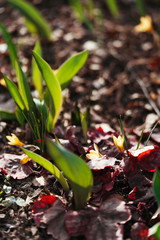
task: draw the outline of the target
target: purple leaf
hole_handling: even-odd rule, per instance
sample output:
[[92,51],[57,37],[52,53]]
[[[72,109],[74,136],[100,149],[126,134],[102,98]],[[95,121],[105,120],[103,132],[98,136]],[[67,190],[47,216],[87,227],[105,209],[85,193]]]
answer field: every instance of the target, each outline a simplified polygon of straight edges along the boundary
[[26,156],[24,155],[19,155],[7,154],[4,154],[0,155],[0,168],[4,173],[8,174],[15,179],[23,179],[27,177],[32,173],[33,173],[33,170],[29,167],[29,163],[22,165],[20,161],[22,159]]
[[148,238],[148,228],[145,224],[141,223],[136,222],[138,223],[133,224],[131,230],[131,234],[132,240],[147,240]]
[[125,206],[125,202],[122,201],[115,197],[107,200],[103,202],[99,209],[93,208],[89,208],[85,210],[77,211],[70,211],[66,213],[66,222],[65,220],[67,232],[72,236],[84,235],[85,236],[87,240],[92,240],[96,239],[101,240],[118,240],[123,239],[123,227],[121,224],[125,223],[127,221],[131,218],[131,214],[129,208]]
[[46,227],[47,225],[47,233],[57,240],[69,240],[69,237],[66,231],[65,226],[65,206],[58,198],[53,195],[48,195],[50,196],[44,196],[35,202],[33,206],[33,217],[37,226],[40,227]]

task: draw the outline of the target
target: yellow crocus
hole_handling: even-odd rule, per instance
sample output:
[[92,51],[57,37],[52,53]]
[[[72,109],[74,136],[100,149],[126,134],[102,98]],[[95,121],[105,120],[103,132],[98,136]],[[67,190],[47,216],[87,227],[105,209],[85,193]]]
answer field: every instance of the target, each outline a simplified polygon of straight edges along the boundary
[[135,31],[138,32],[147,32],[152,33],[153,31],[152,19],[150,19],[152,18],[148,15],[145,16],[140,18],[140,23],[134,27]]
[[11,136],[6,136],[7,140],[9,141],[8,144],[11,145],[16,145],[22,147],[20,146],[24,146],[24,142],[23,144],[15,134],[11,133]]
[[124,137],[122,136],[123,137],[119,136],[118,137],[118,138],[114,136],[113,135],[113,140],[115,145],[119,151],[119,152],[124,153]]
[[86,153],[86,157],[90,160],[92,160],[102,157],[102,156],[99,151],[98,147],[94,142],[94,149],[96,150],[90,150],[90,151],[87,155]]
[[24,157],[24,158],[20,160],[20,161],[22,165],[26,164],[29,160],[30,158],[27,156]]
[[1,79],[0,80],[0,85],[4,86],[2,87],[7,87],[5,80],[3,78]]

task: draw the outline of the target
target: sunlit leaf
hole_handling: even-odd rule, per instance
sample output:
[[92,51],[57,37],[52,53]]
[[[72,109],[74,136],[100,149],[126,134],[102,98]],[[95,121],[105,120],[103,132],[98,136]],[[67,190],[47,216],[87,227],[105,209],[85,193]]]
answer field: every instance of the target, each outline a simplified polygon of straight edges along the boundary
[[41,14],[31,5],[25,1],[23,0],[7,0],[8,3],[21,12],[22,15],[28,19],[31,23],[35,25],[36,28],[39,35],[46,39],[50,39],[50,35],[51,31],[49,26]]
[[[149,229],[149,236],[155,235],[154,236],[157,238],[155,239],[160,239],[160,223],[158,223],[154,225]],[[152,239],[154,240],[154,238]]]
[[7,31],[5,27],[1,22],[0,24],[0,28],[7,44],[8,46],[9,54],[13,68],[15,68],[15,62],[17,58],[18,60],[17,52],[15,47],[13,43],[10,35]]
[[85,162],[80,158],[74,154],[70,152],[61,146],[54,143],[50,140],[48,138],[47,143],[48,151],[56,164],[60,170],[62,170],[69,182],[73,191],[74,195],[75,208],[78,209],[83,209],[86,204],[86,203],[90,196],[93,183],[93,179],[91,171]]
[[[42,77],[39,69],[36,63],[34,58],[32,58],[32,79],[34,83],[35,87],[37,90],[39,94],[40,99],[43,99],[43,92]],[[40,46],[40,41],[37,41],[35,46],[34,51],[40,55],[40,56],[42,55],[41,44]]]
[[51,102],[49,107],[51,107],[50,111],[49,120],[50,126],[47,126],[47,130],[50,132],[53,129],[60,111],[62,103],[62,99],[61,88],[59,82],[54,74],[52,70],[46,61],[41,58],[35,51],[33,51],[33,55],[39,68],[46,83],[50,95],[52,99],[52,102]]
[[21,68],[19,61],[16,61],[16,71],[17,79],[18,83],[19,91],[22,97],[25,104],[27,110],[32,109],[32,110],[34,109],[35,111],[35,104],[34,104],[30,89],[29,85],[25,76]]
[[25,108],[25,106],[21,96],[18,89],[16,85],[12,82],[3,74],[4,79],[6,83],[8,89],[12,97],[16,103],[18,107],[22,110],[26,109]]
[[51,162],[39,155],[26,149],[22,148],[22,149],[24,152],[26,154],[34,161],[36,162],[47,170],[57,178],[57,179],[60,183],[66,192],[67,191],[69,190],[68,185],[65,179],[61,173],[56,166],[54,166]]
[[55,74],[59,81],[62,89],[66,88],[66,87],[70,82],[71,80],[82,67],[86,61],[88,56],[88,51],[86,50],[79,53],[74,56],[71,57],[66,61],[62,64]]

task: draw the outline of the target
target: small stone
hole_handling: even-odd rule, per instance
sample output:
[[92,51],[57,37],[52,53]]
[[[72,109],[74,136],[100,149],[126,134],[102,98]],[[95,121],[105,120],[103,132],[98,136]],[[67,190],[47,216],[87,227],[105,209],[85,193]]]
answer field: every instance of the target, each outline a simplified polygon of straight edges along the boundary
[[83,49],[87,49],[88,51],[92,51],[98,49],[98,46],[96,42],[92,41],[88,41],[83,44]]
[[37,230],[37,229],[34,225],[33,227],[32,225],[31,230],[33,236],[36,234]]
[[0,43],[0,53],[4,54],[7,50],[7,48],[8,48],[6,43],[2,43],[1,45]]

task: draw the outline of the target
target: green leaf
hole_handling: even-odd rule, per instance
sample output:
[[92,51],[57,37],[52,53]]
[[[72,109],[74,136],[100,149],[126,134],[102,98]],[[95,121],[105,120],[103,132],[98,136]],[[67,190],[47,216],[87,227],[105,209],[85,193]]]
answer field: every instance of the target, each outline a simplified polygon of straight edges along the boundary
[[32,109],[36,114],[36,108],[34,103],[33,100],[30,89],[29,85],[25,76],[21,68],[19,61],[16,61],[16,72],[18,83],[19,90],[22,97],[27,110]]
[[79,53],[74,56],[71,57],[66,61],[62,64],[55,74],[59,81],[61,86],[62,90],[69,84],[71,80],[77,73],[82,67],[85,63],[88,57],[88,51],[86,50]]
[[127,141],[126,138],[124,130],[121,116],[120,115],[120,119],[118,120],[120,127],[122,135],[124,138],[124,142],[126,150],[128,151]]
[[17,105],[22,111],[25,110],[25,106],[21,96],[18,89],[16,85],[11,81],[3,74],[3,77],[6,83],[8,89],[12,97]]
[[27,2],[23,0],[7,0],[8,3],[15,8],[20,11],[23,16],[29,21],[33,24],[34,24],[40,36],[41,36],[45,39],[50,39],[51,31],[51,30],[48,24],[43,17],[32,5]]
[[7,31],[5,27],[1,22],[0,24],[0,28],[4,37],[5,40],[8,46],[9,54],[13,68],[15,68],[15,62],[17,58],[18,60],[17,52],[15,47],[13,43],[10,35]]
[[0,119],[11,120],[16,120],[16,116],[15,113],[11,112],[5,111],[0,110]]
[[144,129],[142,129],[141,135],[138,142],[136,150],[138,150],[139,147],[143,137],[143,133]]
[[67,182],[63,176],[62,174],[57,167],[52,164],[51,162],[39,155],[26,149],[22,148],[22,149],[24,152],[26,154],[34,161],[38,163],[39,165],[43,167],[48,171],[55,176],[62,186],[65,191],[68,192],[69,190],[69,188]]
[[[42,100],[43,98],[43,83],[41,73],[36,63],[34,58],[32,56],[32,79],[34,83],[35,87],[37,90],[39,94],[40,99]],[[40,46],[40,41],[37,41],[35,46],[34,51],[37,53],[41,56],[42,55],[41,44]]]
[[80,115],[81,119],[81,123],[84,137],[85,139],[86,144],[87,142],[87,132],[88,128],[87,123],[87,117],[88,115],[87,110],[85,113],[81,113]]
[[160,223],[158,223],[154,225],[149,229],[149,236],[153,236],[156,238],[152,238],[156,240],[157,238],[157,240],[160,239]]
[[145,16],[146,13],[144,4],[142,0],[135,0],[135,1],[137,8],[138,11],[141,16]]
[[33,99],[35,104],[36,104],[36,106],[38,109],[40,113],[42,121],[44,122],[44,124],[45,126],[48,118],[48,110],[44,102],[44,100],[40,101],[42,100],[36,99],[35,98]]
[[116,0],[106,0],[106,4],[107,4],[110,11],[114,18],[115,16],[115,18],[119,17],[119,12],[117,2]]
[[85,207],[86,203],[90,196],[92,187],[93,185],[93,179],[91,170],[85,162],[85,161],[80,158],[74,154],[68,151],[60,145],[53,143],[51,140],[47,139],[47,145],[49,153],[58,167],[63,172],[65,176],[68,180],[71,187],[73,191],[74,197],[75,209],[77,210],[82,209]]
[[157,169],[154,174],[153,182],[153,186],[154,194],[159,206],[160,206],[160,173]]
[[49,125],[47,129],[49,132],[53,129],[57,119],[60,112],[61,107],[62,103],[62,97],[61,88],[59,82],[54,74],[52,70],[46,61],[41,58],[35,51],[33,51],[33,55],[40,70],[45,81],[51,97],[52,101],[50,104],[49,115],[49,119],[50,127]]
[[23,113],[21,109],[18,107],[16,109],[16,117],[21,126],[24,127],[25,122],[25,118]]

